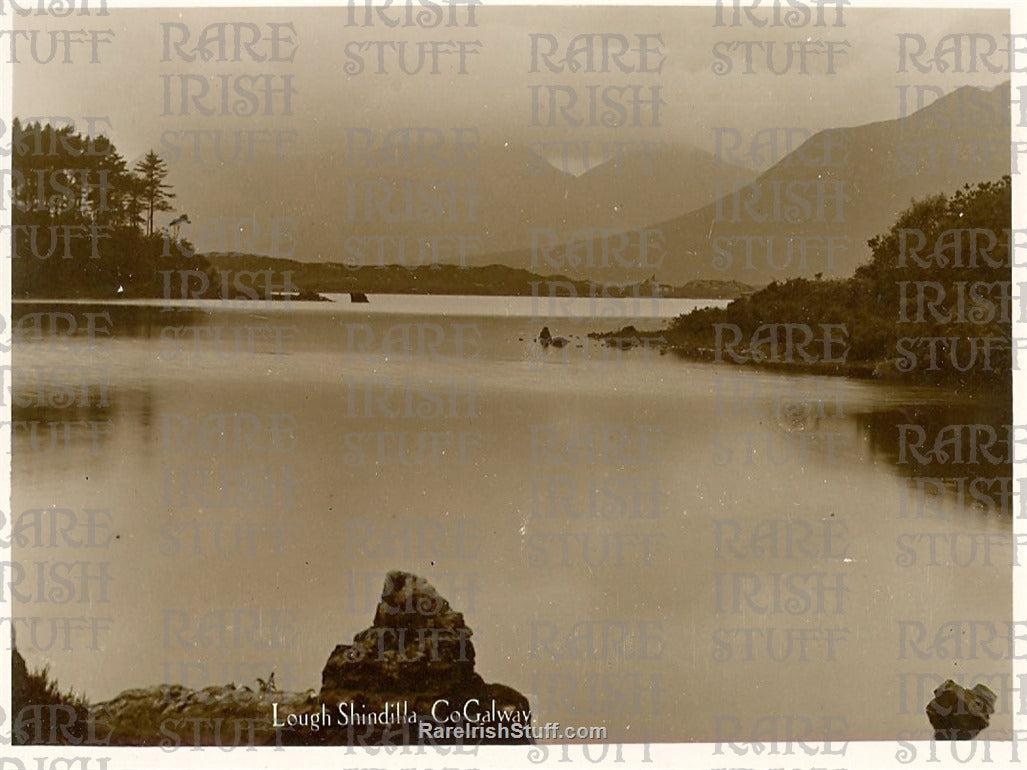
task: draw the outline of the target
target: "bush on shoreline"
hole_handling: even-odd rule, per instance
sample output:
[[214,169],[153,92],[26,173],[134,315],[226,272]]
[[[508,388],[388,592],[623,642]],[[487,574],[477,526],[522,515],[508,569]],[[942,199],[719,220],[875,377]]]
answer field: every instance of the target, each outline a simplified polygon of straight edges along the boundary
[[[666,330],[642,334],[633,329],[595,336],[612,340],[626,336],[662,337],[667,348],[688,358],[732,360],[730,355],[718,355],[717,325],[730,325],[744,341],[758,333],[783,349],[787,344],[785,325],[805,325],[815,330],[822,324],[844,324],[846,348],[843,365],[811,364],[803,360],[761,363],[829,374],[875,374],[969,389],[1009,386],[1011,374],[1011,262],[1010,258],[1011,180],[1008,175],[999,181],[968,185],[949,196],[937,195],[913,203],[887,232],[868,241],[873,256],[849,278],[833,280],[798,278],[773,283],[754,293],[731,302],[726,308],[703,308],[674,319]],[[975,350],[979,355],[975,365],[964,366]],[[767,329],[775,323],[783,328]]]

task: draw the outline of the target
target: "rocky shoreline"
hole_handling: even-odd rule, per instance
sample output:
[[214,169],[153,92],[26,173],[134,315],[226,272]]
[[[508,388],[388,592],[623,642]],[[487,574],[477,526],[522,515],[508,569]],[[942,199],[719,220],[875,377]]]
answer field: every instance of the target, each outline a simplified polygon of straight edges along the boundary
[[[126,690],[111,700],[93,705],[77,699],[45,704],[20,654],[15,649],[12,675],[15,743],[182,747],[192,746],[415,745],[486,745],[531,743],[531,707],[523,694],[503,684],[488,684],[476,671],[471,628],[427,580],[407,572],[393,571],[387,575],[372,625],[332,651],[323,670],[320,691],[280,692],[271,681],[258,683],[257,688],[228,684],[195,690],[172,684]],[[48,700],[60,701],[54,687]]]
[[672,355],[685,360],[727,364],[737,366],[750,366],[789,373],[818,374],[828,376],[845,376],[864,379],[875,378],[899,379],[897,372],[887,372],[885,365],[862,362],[810,362],[791,360],[759,360],[755,355],[744,361],[734,361],[730,355],[719,357],[714,349],[687,344],[674,341],[672,332],[666,330],[654,331],[641,331],[631,325],[615,331],[589,333],[588,337],[620,350],[630,350],[638,348],[661,355]]
[[[628,326],[618,330],[588,333],[588,338],[603,343],[609,347],[625,351],[637,348],[657,355],[672,355],[683,360],[720,364],[739,367],[750,367],[787,374],[808,374],[921,385],[930,385],[949,382],[948,373],[940,369],[936,372],[919,368],[906,371],[897,365],[903,360],[898,358],[875,361],[848,360],[844,361],[803,361],[795,357],[763,358],[755,352],[743,348],[719,355],[715,348],[699,346],[678,340],[672,330],[645,331]],[[1008,392],[1011,383],[1008,378],[975,384],[973,391],[1001,393]],[[735,360],[731,354],[735,353],[743,360]]]

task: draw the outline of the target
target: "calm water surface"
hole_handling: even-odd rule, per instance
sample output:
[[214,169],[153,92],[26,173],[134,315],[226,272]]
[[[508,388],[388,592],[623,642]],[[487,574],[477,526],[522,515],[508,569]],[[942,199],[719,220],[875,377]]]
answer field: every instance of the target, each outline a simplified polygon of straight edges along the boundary
[[[98,702],[128,688],[172,681],[196,687],[232,681],[251,684],[274,669],[282,689],[319,689],[321,669],[334,646],[370,624],[386,570],[403,568],[432,580],[473,628],[479,673],[528,693],[540,722],[607,725],[611,740],[714,740],[740,728],[742,740],[772,729],[762,717],[791,712],[816,726],[833,717],[832,737],[883,739],[927,727],[923,709],[935,684],[950,676],[969,686],[984,677],[1008,676],[1008,660],[938,654],[927,645],[953,619],[1007,623],[1011,613],[1009,512],[967,503],[952,483],[940,484],[924,505],[913,492],[919,476],[1002,476],[996,467],[934,468],[899,457],[897,424],[1002,423],[1002,404],[950,402],[927,388],[764,372],[589,345],[585,334],[633,323],[642,329],[703,303],[687,300],[640,301],[374,296],[370,304],[201,302],[168,311],[160,302],[15,306],[23,324],[32,312],[110,312],[111,337],[91,348],[83,337],[57,342],[22,331],[15,352],[14,508],[109,509],[114,537],[107,548],[89,550],[34,541],[15,555],[31,562],[88,561],[95,576],[107,561],[107,589],[45,597],[34,587],[16,606],[21,618],[111,617],[111,631],[72,634],[72,645],[18,631],[29,666],[48,663],[59,681]],[[52,384],[76,368],[104,374],[106,389],[62,401]],[[532,342],[543,324],[571,341],[565,348],[544,350]],[[992,721],[998,730],[1010,725],[1005,710]]]

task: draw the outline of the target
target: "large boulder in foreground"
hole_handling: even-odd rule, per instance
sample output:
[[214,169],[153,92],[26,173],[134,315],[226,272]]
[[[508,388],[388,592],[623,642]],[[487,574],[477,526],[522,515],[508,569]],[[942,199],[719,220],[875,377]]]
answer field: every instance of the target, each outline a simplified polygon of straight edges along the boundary
[[[387,576],[372,626],[357,634],[351,644],[339,644],[324,666],[318,704],[336,716],[345,711],[346,717],[310,736],[316,743],[471,743],[475,744],[530,743],[527,737],[500,730],[485,730],[479,735],[438,735],[438,727],[467,727],[470,723],[462,718],[467,713],[481,728],[513,723],[530,724],[530,709],[526,697],[504,685],[486,683],[475,671],[475,650],[462,614],[455,611],[427,580],[406,572],[392,571]],[[446,715],[446,721],[436,722],[434,717]],[[305,718],[302,713],[295,718],[301,725]],[[377,716],[384,716],[383,723],[374,724]],[[462,717],[452,719],[455,711]],[[349,718],[351,724],[339,724]]]
[[926,707],[926,712],[931,724],[935,730],[935,738],[939,740],[970,740],[989,725],[990,716],[994,711],[996,696],[986,685],[978,684],[969,691],[952,680],[947,680],[934,691],[934,697]]
[[452,610],[448,602],[426,580],[408,573],[394,571],[388,574],[372,626],[356,635],[352,645],[337,645],[322,672],[321,698],[327,699],[365,689],[375,689],[391,693],[420,691],[441,693],[473,686],[475,679],[473,645],[470,640],[472,632],[465,624],[462,614]]

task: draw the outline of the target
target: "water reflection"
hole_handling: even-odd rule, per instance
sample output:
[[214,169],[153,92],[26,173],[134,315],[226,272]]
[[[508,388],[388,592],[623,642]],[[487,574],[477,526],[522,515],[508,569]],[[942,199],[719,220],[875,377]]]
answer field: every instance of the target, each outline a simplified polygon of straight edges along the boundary
[[34,366],[14,371],[12,379],[12,419],[11,423],[12,463],[15,470],[39,462],[42,455],[73,455],[78,452],[107,457],[108,461],[118,461],[111,453],[111,445],[117,443],[119,432],[137,435],[142,439],[136,449],[144,457],[149,455],[157,438],[154,420],[157,411],[153,387],[117,387],[105,383],[42,381]]
[[923,516],[930,498],[948,494],[960,510],[1012,514],[1012,449],[1011,436],[1012,408],[1011,401],[996,400],[989,403],[912,404],[855,413],[853,419],[867,440],[874,454],[885,460],[900,474],[910,480],[908,487],[921,502],[918,509]]
[[15,343],[14,356],[18,353],[20,346],[28,343],[59,344],[73,339],[88,340],[91,336],[98,345],[106,339],[117,337],[150,339],[160,336],[162,329],[168,326],[183,326],[202,325],[211,314],[207,311],[193,308],[140,306],[131,304],[87,303],[64,304],[31,302],[17,302],[12,305],[12,335]]

